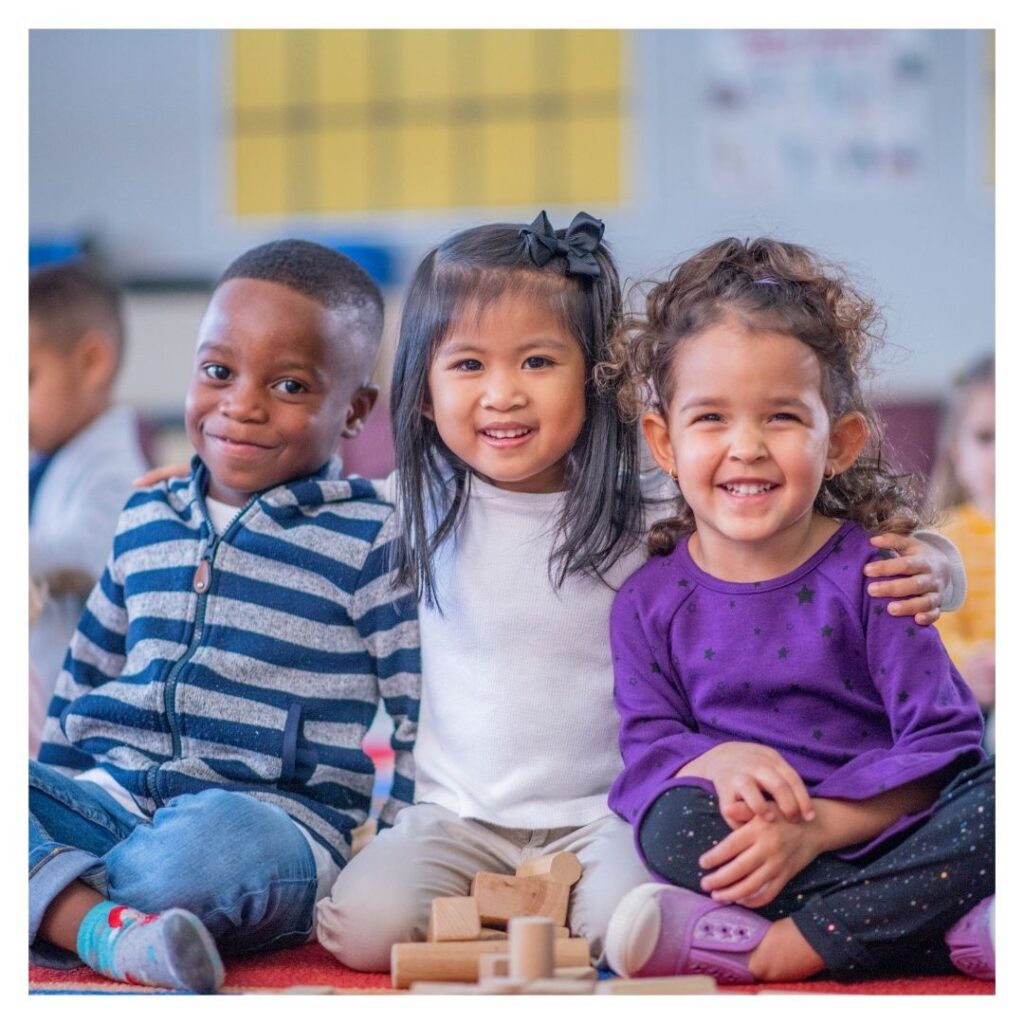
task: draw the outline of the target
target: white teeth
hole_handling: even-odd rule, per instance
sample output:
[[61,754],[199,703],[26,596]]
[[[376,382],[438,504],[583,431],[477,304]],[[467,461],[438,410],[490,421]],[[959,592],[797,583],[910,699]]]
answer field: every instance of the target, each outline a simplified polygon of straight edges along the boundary
[[765,493],[775,486],[769,483],[764,484],[728,484],[722,485],[727,492],[740,496],[751,496]]
[[503,439],[514,438],[524,436],[530,432],[530,428],[521,428],[512,430],[485,430],[484,433],[488,436],[497,439]]

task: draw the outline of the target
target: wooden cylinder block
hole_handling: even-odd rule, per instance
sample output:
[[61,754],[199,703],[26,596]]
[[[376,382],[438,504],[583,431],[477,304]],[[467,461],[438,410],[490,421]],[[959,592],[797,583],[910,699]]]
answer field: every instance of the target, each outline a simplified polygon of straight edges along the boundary
[[582,867],[576,855],[569,851],[560,851],[545,856],[527,861],[520,865],[516,871],[516,877],[525,877],[540,876],[550,881],[559,882],[571,885],[578,881],[582,873]]
[[[394,988],[406,989],[415,981],[455,981],[476,982],[479,977],[480,957],[485,954],[510,954],[509,941],[477,941],[472,942],[414,943],[397,943],[391,947],[391,977]],[[556,967],[587,966],[591,962],[587,940],[580,938],[555,940],[554,961]]]
[[543,917],[517,917],[509,921],[508,930],[510,951],[509,958],[509,974],[512,978],[529,981],[552,977],[554,970],[554,925],[550,918]]

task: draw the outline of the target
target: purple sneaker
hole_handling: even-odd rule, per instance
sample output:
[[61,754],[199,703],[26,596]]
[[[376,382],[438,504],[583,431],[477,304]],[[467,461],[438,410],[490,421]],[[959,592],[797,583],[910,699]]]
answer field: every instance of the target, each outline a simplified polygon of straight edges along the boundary
[[995,979],[994,918],[994,895],[983,900],[953,925],[945,934],[945,940],[949,950],[951,960],[958,970],[969,976],[989,980]]
[[610,919],[605,945],[607,961],[612,970],[624,977],[651,977],[699,974],[712,976],[723,983],[749,984],[757,981],[747,967],[750,952],[761,942],[771,923],[752,911],[733,904],[725,904],[680,888],[665,884],[649,883],[635,888],[621,900]]

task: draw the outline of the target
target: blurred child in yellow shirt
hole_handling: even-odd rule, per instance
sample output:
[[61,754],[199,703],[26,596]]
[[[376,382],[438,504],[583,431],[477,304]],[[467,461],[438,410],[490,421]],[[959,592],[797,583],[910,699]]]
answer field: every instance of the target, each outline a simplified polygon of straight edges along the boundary
[[960,610],[943,616],[936,625],[951,656],[985,712],[989,722],[984,743],[991,753],[995,749],[992,722],[995,699],[995,399],[994,356],[988,355],[957,376],[947,414],[938,460],[932,483],[932,495],[936,508],[947,510],[941,531],[962,551],[968,582],[968,596]]

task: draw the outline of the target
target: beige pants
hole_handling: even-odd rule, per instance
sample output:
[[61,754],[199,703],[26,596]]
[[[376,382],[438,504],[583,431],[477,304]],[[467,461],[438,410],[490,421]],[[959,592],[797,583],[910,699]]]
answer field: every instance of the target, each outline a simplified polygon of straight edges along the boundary
[[480,871],[512,874],[523,861],[567,849],[578,856],[584,872],[572,891],[569,908],[570,931],[587,939],[595,964],[601,960],[606,927],[614,907],[629,890],[652,879],[635,852],[631,827],[612,813],[584,827],[538,830],[505,828],[461,817],[435,804],[422,803],[401,810],[394,827],[379,834],[340,873],[329,896],[316,905],[317,939],[351,969],[379,972],[390,970],[390,948],[395,942],[424,941],[432,899],[439,896],[467,895],[474,875]]

